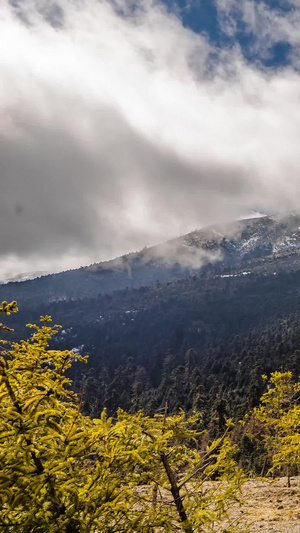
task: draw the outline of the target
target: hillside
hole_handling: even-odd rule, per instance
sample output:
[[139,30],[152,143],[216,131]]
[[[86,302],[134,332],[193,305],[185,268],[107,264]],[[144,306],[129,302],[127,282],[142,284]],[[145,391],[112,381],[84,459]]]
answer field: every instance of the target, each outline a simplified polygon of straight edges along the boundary
[[[120,406],[130,412],[142,407],[151,414],[163,408],[167,401],[172,412],[181,407],[190,412],[199,408],[203,413],[205,423],[209,422],[216,432],[222,428],[228,415],[240,416],[255,405],[266,387],[260,375],[279,369],[292,370],[296,379],[300,371],[300,281],[299,256],[300,248],[299,217],[292,215],[283,220],[267,217],[239,222],[235,226],[235,237],[214,236],[218,230],[212,227],[175,240],[177,249],[188,249],[190,256],[206,250],[219,254],[222,248],[222,260],[191,270],[174,264],[165,266],[157,260],[141,260],[149,251],[131,255],[131,278],[124,270],[103,272],[104,264],[25,282],[1,286],[0,299],[18,299],[21,312],[10,318],[10,324],[16,329],[13,338],[28,335],[23,324],[38,321],[40,315],[49,314],[63,327],[56,339],[55,346],[63,349],[72,348],[83,354],[89,354],[88,367],[78,365],[72,374],[78,391],[84,391],[84,410],[97,415],[105,405],[111,414]],[[165,280],[157,280],[159,271]],[[122,290],[117,290],[122,283],[126,285]]]
[[36,303],[43,303],[97,296],[128,288],[136,288],[142,286],[149,286],[157,282],[165,283],[186,278],[193,274],[214,275],[221,270],[240,269],[253,272],[273,273],[274,269],[288,271],[298,269],[300,249],[300,216],[292,214],[285,217],[267,217],[243,220],[221,226],[214,226],[193,232],[165,243],[108,261],[57,274],[51,274],[34,279],[0,285],[0,299],[17,299],[21,306],[27,304],[32,305],[33,295]]

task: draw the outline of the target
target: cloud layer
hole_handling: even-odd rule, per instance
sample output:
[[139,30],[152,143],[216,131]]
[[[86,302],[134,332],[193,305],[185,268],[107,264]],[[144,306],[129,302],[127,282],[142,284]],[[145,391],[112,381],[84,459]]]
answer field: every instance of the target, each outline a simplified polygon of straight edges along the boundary
[[[300,93],[295,51],[295,66],[268,72],[245,62],[237,45],[228,50],[215,49],[206,38],[183,27],[179,19],[166,11],[162,4],[153,1],[63,0],[59,3],[26,1],[14,4],[5,1],[0,6],[0,185],[0,277],[26,270],[60,270],[108,258],[155,243],[210,223],[238,217],[252,209],[265,210],[298,210],[300,188],[299,169]],[[297,40],[296,29],[289,27],[290,13],[286,13],[286,39]],[[219,10],[228,25],[232,14],[219,1]]]

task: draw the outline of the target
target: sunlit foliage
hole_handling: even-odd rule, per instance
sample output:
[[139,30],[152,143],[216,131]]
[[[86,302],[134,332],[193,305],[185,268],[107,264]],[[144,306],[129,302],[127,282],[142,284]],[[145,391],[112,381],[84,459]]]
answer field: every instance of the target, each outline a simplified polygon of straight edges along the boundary
[[267,450],[271,456],[273,469],[278,469],[285,468],[288,478],[289,485],[290,469],[293,466],[300,466],[300,407],[299,403],[300,395],[300,383],[292,383],[292,372],[275,372],[271,374],[269,385],[269,390],[261,397],[261,406],[254,410],[254,418],[262,424],[262,432],[264,437]]
[[[51,349],[51,337],[57,333],[59,326],[51,326],[50,316],[41,317],[41,326],[29,324],[34,333],[29,340],[3,344],[0,363],[0,531],[27,533],[142,532],[146,533],[184,531],[188,533],[202,531],[239,531],[237,523],[231,523],[227,513],[230,507],[237,499],[242,479],[241,473],[236,467],[233,457],[235,450],[229,438],[230,424],[223,435],[203,450],[200,446],[202,434],[197,431],[197,416],[186,418],[184,412],[170,417],[166,411],[151,418],[140,412],[132,416],[120,410],[116,419],[108,418],[105,412],[96,420],[81,414],[81,399],[71,390],[71,381],[65,374],[73,363],[85,362],[86,358],[67,350],[63,351]],[[0,311],[7,314],[17,309],[15,302],[8,304],[4,302]]]

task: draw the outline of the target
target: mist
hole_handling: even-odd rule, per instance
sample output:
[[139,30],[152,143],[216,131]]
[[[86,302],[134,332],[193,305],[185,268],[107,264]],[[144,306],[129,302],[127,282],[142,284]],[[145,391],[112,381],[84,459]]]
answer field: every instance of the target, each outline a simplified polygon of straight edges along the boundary
[[[215,48],[205,35],[197,35],[187,28],[159,2],[144,0],[139,2],[63,0],[59,3],[24,1],[14,4],[5,0],[0,6],[0,125],[0,225],[0,280],[25,271],[58,271],[111,258],[155,244],[207,225],[237,219],[255,210],[265,213],[298,210],[300,188],[298,151],[300,124],[299,72],[297,68],[298,38],[290,16],[276,22],[277,31],[292,42],[295,60],[292,66],[270,70],[246,62],[237,46],[224,50]],[[223,23],[230,26],[231,12],[219,3]],[[268,14],[265,10],[261,23],[269,24]],[[252,30],[257,31],[252,17],[248,16]]]

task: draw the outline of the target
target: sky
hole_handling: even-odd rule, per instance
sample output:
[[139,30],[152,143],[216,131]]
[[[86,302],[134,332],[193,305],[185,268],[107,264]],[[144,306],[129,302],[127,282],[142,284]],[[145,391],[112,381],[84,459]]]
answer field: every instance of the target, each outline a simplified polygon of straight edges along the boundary
[[300,188],[300,0],[60,0],[1,0],[0,9],[0,281],[23,272],[59,271],[119,256],[213,223],[236,219],[254,212],[273,213],[299,210]]

